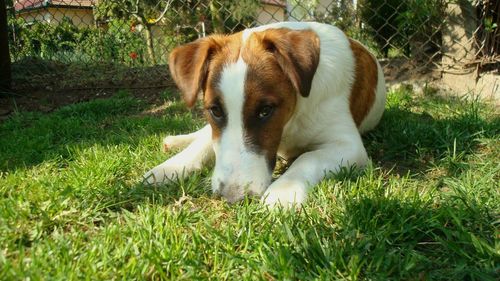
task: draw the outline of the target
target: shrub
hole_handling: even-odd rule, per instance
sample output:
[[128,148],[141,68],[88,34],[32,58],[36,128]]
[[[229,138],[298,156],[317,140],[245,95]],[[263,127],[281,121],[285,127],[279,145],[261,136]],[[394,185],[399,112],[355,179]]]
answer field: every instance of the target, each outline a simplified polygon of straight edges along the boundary
[[87,34],[82,42],[78,45],[76,49],[78,53],[86,54],[88,56],[94,61],[123,63],[131,65],[142,64],[140,65],[147,63],[145,56],[145,43],[140,33],[131,31],[128,23],[122,20],[113,19],[107,23],[107,28],[90,28],[86,30]]
[[435,48],[440,46],[441,35],[440,30],[444,15],[446,0],[408,0],[404,1],[396,0],[361,0],[360,7],[361,18],[364,23],[368,25],[368,31],[373,37],[381,51],[383,56],[387,57],[391,48],[395,48],[403,52],[406,56],[410,56],[419,51],[435,51]]
[[12,30],[10,38],[11,42],[10,46],[13,49],[14,60],[29,56],[35,56],[43,58],[50,58],[56,51],[68,51],[73,50],[75,46],[82,38],[77,28],[73,24],[71,19],[65,17],[58,25],[53,25],[39,22],[27,23],[22,19],[12,19],[10,23]]
[[13,61],[17,61],[26,57],[37,57],[45,59],[67,62],[83,61],[84,62],[107,62],[124,63],[130,65],[144,64],[148,62],[144,58],[145,47],[144,40],[139,32],[133,32],[127,22],[120,20],[110,20],[105,28],[79,28],[74,25],[70,19],[65,17],[61,22],[56,25],[42,22],[27,23],[22,19],[11,19],[10,24],[12,31],[10,37],[10,44]]

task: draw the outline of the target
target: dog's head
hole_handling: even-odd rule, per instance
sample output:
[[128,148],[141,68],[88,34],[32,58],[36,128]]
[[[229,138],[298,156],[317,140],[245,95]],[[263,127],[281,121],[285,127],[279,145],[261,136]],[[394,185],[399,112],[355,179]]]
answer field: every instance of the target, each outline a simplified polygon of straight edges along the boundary
[[293,30],[281,28],[249,33],[244,32],[226,36],[218,35],[207,37],[174,49],[170,56],[169,65],[172,76],[182,93],[185,101],[190,108],[195,104],[198,94],[202,92],[206,118],[211,126],[216,158],[216,163],[212,181],[213,191],[225,197],[228,201],[233,202],[242,199],[245,194],[261,195],[270,184],[283,129],[293,113],[298,97],[308,97],[319,61],[319,39],[315,33],[309,30]]

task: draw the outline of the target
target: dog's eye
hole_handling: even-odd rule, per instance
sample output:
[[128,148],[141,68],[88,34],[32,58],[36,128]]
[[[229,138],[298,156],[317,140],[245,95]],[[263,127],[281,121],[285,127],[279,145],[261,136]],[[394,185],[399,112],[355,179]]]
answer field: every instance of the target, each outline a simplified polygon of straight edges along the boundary
[[261,107],[260,110],[258,112],[258,118],[262,120],[268,118],[273,112],[275,107],[268,105]]
[[220,119],[224,117],[224,113],[222,109],[219,105],[215,105],[211,107],[210,106],[209,111],[214,118],[216,119]]

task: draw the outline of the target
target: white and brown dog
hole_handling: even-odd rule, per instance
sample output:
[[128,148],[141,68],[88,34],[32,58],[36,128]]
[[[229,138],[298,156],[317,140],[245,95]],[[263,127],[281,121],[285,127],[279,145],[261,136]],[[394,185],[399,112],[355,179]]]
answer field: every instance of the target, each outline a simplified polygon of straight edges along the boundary
[[[360,134],[375,127],[381,118],[384,108],[386,97],[385,83],[382,70],[374,56],[360,43],[348,38],[337,28],[330,25],[311,22],[284,22],[252,28],[232,35],[213,35],[176,48],[171,54],[169,64],[173,78],[183,94],[184,99],[190,108],[195,104],[198,94],[202,91],[205,112],[209,125],[196,132],[186,135],[166,137],[163,145],[168,148],[188,147],[181,152],[156,167],[144,175],[146,181],[151,184],[161,183],[200,169],[215,156],[215,168],[212,178],[212,192],[223,195],[230,203],[242,199],[246,194],[260,196],[266,204],[287,206],[304,202],[310,187],[315,185],[329,172],[337,172],[340,168],[353,165],[361,167],[367,163],[368,159]],[[286,172],[272,183],[272,173],[275,166],[277,155],[286,159],[296,159]]]

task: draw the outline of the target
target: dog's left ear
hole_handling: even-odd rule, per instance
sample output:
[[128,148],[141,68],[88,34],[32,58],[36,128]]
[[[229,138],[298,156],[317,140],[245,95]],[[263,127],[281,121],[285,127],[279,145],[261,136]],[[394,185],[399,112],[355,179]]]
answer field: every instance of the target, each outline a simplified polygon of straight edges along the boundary
[[221,43],[218,37],[214,36],[202,38],[190,43],[178,47],[173,50],[169,57],[169,67],[172,77],[179,88],[188,107],[192,107],[195,103],[199,92],[204,90],[206,83],[210,60],[213,55],[221,48]]
[[320,42],[317,34],[310,30],[293,30],[285,28],[267,30],[261,34],[261,41],[265,49],[270,52],[274,53],[278,63],[293,85],[297,93],[305,97],[309,96],[312,84],[312,81],[319,63],[320,53]]

